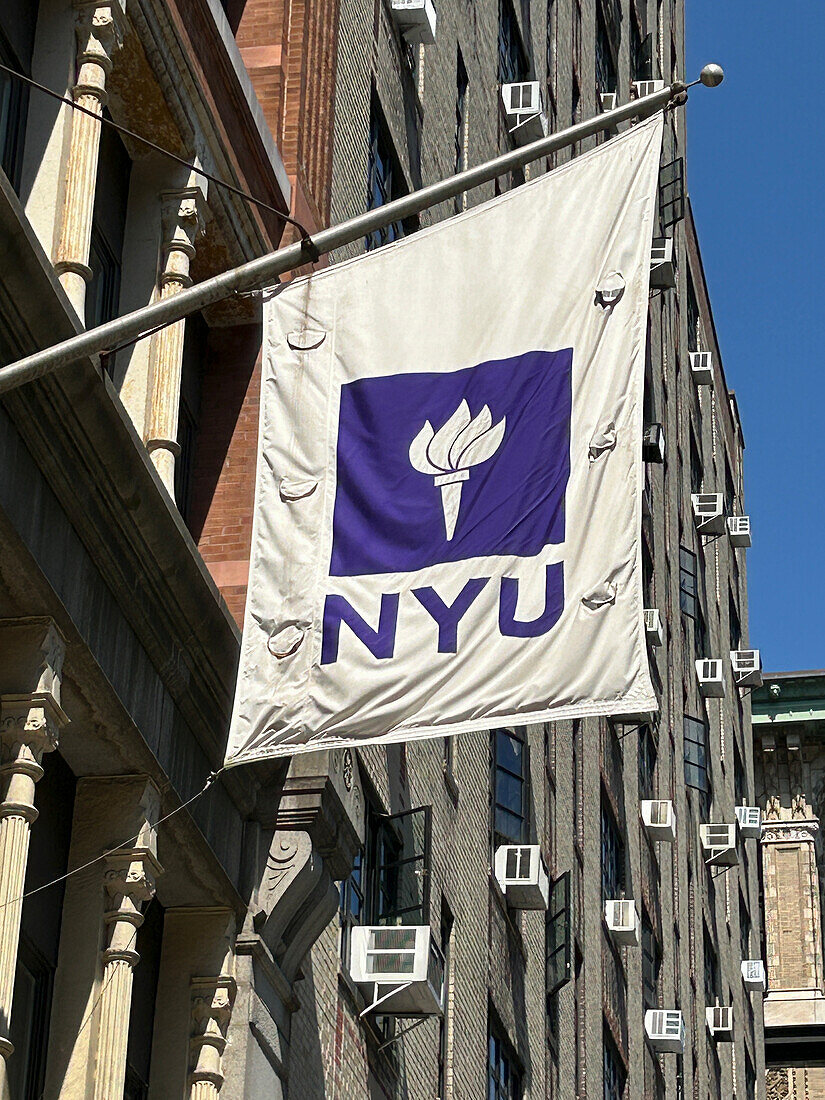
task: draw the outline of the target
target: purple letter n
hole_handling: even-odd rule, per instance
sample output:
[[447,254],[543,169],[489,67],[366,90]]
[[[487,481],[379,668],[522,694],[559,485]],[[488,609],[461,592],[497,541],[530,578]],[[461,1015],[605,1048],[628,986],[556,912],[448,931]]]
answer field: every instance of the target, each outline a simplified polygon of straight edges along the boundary
[[334,663],[338,657],[340,626],[343,621],[378,660],[393,657],[398,615],[399,594],[382,594],[378,629],[374,630],[354,609],[345,598],[339,595],[327,595],[324,608],[322,638],[321,664]]

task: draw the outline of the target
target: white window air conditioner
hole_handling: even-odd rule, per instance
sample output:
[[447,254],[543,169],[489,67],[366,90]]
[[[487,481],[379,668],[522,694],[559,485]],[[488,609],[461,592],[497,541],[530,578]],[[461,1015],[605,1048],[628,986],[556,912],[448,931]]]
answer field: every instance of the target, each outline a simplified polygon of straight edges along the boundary
[[762,829],[762,812],[760,808],[756,806],[737,806],[735,810],[741,836],[744,838],[757,839],[761,839]]
[[711,351],[693,351],[689,353],[689,361],[692,379],[697,386],[713,385],[713,359]]
[[496,879],[505,897],[510,908],[521,910],[546,910],[549,902],[549,877],[538,845],[500,845],[495,852],[494,867]]
[[432,45],[435,41],[437,15],[433,0],[391,0],[391,6],[394,18],[399,29],[408,41]]
[[663,644],[664,636],[664,631],[662,617],[658,608],[644,609],[644,616],[645,634],[647,643],[655,647],[659,647]]
[[640,939],[640,918],[634,899],[625,899],[621,900],[607,900],[604,904],[604,911],[605,921],[613,939],[617,943],[629,946],[638,946]]
[[700,840],[704,850],[706,863],[725,866],[733,866],[739,863],[738,842],[738,824],[716,823],[700,825]]
[[741,963],[741,969],[743,981],[745,988],[750,991],[761,992],[765,992],[767,986],[765,966],[761,959],[755,960],[746,960]]
[[510,133],[517,145],[525,145],[546,136],[548,132],[547,116],[545,112],[541,84],[537,81],[502,84],[501,93],[505,111],[511,122]]
[[708,1030],[716,1042],[733,1042],[733,1008],[729,1006],[706,1007],[706,1018]]
[[613,111],[618,105],[618,96],[616,92],[606,92],[600,94],[600,98],[601,110],[604,112]]
[[350,972],[352,978],[371,998],[371,1007],[377,1014],[407,1018],[417,1018],[441,1014],[443,1009],[444,960],[428,926],[400,926],[354,926],[351,931]]
[[729,652],[733,671],[734,683],[738,686],[749,686],[756,687],[761,686],[763,681],[760,651],[756,650],[739,650]]
[[652,242],[651,255],[650,287],[660,289],[673,289],[676,285],[675,269],[673,251],[673,238],[654,238]]
[[751,544],[751,532],[750,517],[745,515],[727,517],[727,523],[728,533],[731,545],[734,547],[750,548]]
[[695,525],[698,531],[703,534],[720,535],[727,531],[723,495],[718,493],[700,493],[691,495],[691,499]]
[[666,83],[662,80],[640,80],[631,82],[631,87],[637,100],[660,91],[664,90]]
[[673,802],[669,800],[642,800],[641,805],[642,821],[651,839],[671,843],[675,842],[676,832],[676,822]]
[[643,460],[648,463],[663,463],[665,455],[665,440],[663,426],[658,423],[653,423],[646,426],[643,438]]
[[695,661],[696,673],[700,695],[706,698],[721,698],[725,696],[725,686],[723,662],[718,659],[700,659]]
[[646,1037],[651,1047],[656,1051],[680,1054],[684,1052],[685,1042],[685,1026],[682,1012],[678,1010],[670,1010],[653,1009],[645,1011],[644,1024]]

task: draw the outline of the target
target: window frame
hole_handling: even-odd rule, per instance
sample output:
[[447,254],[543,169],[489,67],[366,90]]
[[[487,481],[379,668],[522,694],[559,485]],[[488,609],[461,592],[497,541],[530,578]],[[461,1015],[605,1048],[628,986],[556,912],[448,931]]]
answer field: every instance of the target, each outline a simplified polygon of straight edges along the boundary
[[521,1100],[523,1085],[523,1070],[504,1031],[492,1017],[492,1013],[488,1009],[487,1100]]
[[[684,777],[685,785],[700,792],[707,810],[712,794],[712,781],[708,740],[709,730],[707,721],[685,713],[683,717],[683,743]],[[688,736],[689,733],[697,733],[702,730],[702,740],[694,736]],[[692,755],[689,755],[688,745],[697,746]],[[688,771],[696,768],[696,772]],[[695,782],[701,779],[705,782]]]
[[[521,845],[528,843],[529,831],[529,796],[530,782],[529,747],[525,731],[520,727],[513,728],[497,727],[490,730],[490,822],[493,850],[504,844]],[[517,773],[500,762],[498,748],[500,735],[519,743],[521,747],[520,755],[521,773]],[[520,783],[520,811],[515,811],[504,803],[500,803],[498,797],[499,785],[498,780],[500,774]],[[518,820],[520,827],[515,833],[508,833],[499,828],[499,811],[507,816]]]
[[[680,544],[679,551],[679,585],[680,611],[696,622],[699,609],[699,583],[698,556],[691,550]],[[693,572],[690,571],[689,565],[693,565]],[[692,587],[687,581],[692,580]],[[687,558],[692,559],[686,564]]]
[[601,872],[602,901],[623,899],[625,884],[625,847],[624,840],[620,827],[604,790],[601,792],[600,834]]

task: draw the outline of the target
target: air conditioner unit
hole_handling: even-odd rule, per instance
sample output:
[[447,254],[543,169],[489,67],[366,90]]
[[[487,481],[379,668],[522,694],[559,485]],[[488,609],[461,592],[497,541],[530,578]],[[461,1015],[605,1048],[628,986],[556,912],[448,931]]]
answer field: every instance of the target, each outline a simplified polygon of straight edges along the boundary
[[673,289],[676,285],[675,268],[673,254],[673,238],[654,238],[652,242],[651,257],[650,288]]
[[692,506],[696,528],[702,533],[717,535],[723,534],[727,531],[723,495],[716,493],[700,493],[691,495]]
[[638,946],[640,939],[640,918],[634,899],[626,900],[607,900],[604,904],[604,914],[606,923],[614,941],[620,944],[631,946]]
[[642,800],[641,805],[642,820],[650,837],[654,840],[674,843],[676,835],[676,822],[673,802],[669,800]]
[[744,515],[728,517],[727,522],[728,533],[731,545],[734,547],[750,548],[751,544],[751,532],[750,517]]
[[763,680],[760,654],[759,650],[739,650],[729,652],[733,671],[734,683],[738,686],[750,686],[757,687],[762,685]]
[[435,42],[437,15],[433,0],[391,0],[391,7],[397,25],[402,34],[410,41],[431,45]]
[[525,145],[546,136],[548,132],[547,118],[544,108],[541,84],[536,81],[502,84],[501,91],[505,112],[514,123],[509,132],[518,145]]
[[692,379],[697,386],[709,385],[713,385],[713,359],[711,351],[693,351],[689,353],[689,361]]
[[760,839],[762,832],[762,813],[760,808],[755,806],[736,806],[735,810],[741,836],[744,838]]
[[700,825],[700,840],[706,855],[705,863],[727,866],[733,866],[739,863],[738,842],[738,824],[717,823]]
[[618,105],[618,96],[616,92],[606,92],[600,94],[600,98],[601,110],[604,112],[613,111]]
[[444,960],[428,926],[400,926],[354,926],[351,930],[350,973],[354,982],[369,991],[379,1015],[415,1018],[441,1014],[443,1009]]
[[640,80],[631,82],[631,87],[635,95],[636,100],[644,97],[655,93],[664,90],[666,83],[662,80]]
[[684,1052],[685,1042],[685,1026],[682,1012],[678,1010],[670,1010],[652,1009],[645,1012],[644,1023],[645,1033],[650,1046],[656,1051],[680,1054]]
[[700,659],[695,661],[696,673],[701,697],[709,698],[721,698],[725,696],[725,685],[723,663],[720,659]]
[[765,966],[762,960],[746,960],[741,963],[741,969],[743,981],[745,988],[750,991],[765,992],[767,986]]
[[644,609],[644,622],[646,639],[649,644],[655,647],[660,647],[663,643],[664,629],[660,611],[656,608]]
[[650,463],[663,463],[665,455],[665,440],[663,426],[658,423],[653,423],[646,426],[643,438],[643,461]]
[[706,1007],[706,1018],[708,1031],[717,1042],[724,1041],[733,1042],[733,1008],[729,1006]]
[[496,879],[506,898],[509,907],[520,910],[546,910],[549,902],[549,877],[538,845],[500,845],[495,852],[494,867]]

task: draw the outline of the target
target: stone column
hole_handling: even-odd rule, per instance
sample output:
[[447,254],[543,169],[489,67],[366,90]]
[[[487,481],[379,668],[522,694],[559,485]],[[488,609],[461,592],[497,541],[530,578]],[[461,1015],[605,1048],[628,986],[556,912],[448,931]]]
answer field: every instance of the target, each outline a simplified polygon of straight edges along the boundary
[[222,1058],[226,1045],[226,1035],[236,990],[235,980],[229,975],[223,974],[216,978],[193,978],[191,984],[192,1010],[192,1036],[190,1042],[190,1100],[216,1100],[223,1085]]
[[[5,1061],[13,1051],[9,1035],[31,826],[39,814],[34,803],[35,785],[43,775],[42,756],[56,748],[60,728],[68,720],[59,705],[64,643],[50,619],[9,620],[0,624],[0,738],[0,1054]],[[10,686],[35,688],[27,694],[5,693],[7,678]]]
[[78,78],[72,90],[72,98],[80,106],[92,112],[97,119],[79,111],[72,111],[70,148],[66,176],[61,227],[54,265],[59,279],[81,320],[85,318],[86,287],[91,278],[89,259],[97,174],[100,133],[100,117],[107,102],[106,81],[112,67],[114,54],[123,41],[125,0],[74,0],[77,8]]
[[[154,336],[151,363],[151,388],[147,421],[146,447],[170,495],[174,497],[175,462],[180,452],[177,437],[185,326],[182,320],[159,330]],[[202,214],[203,193],[196,187],[188,187],[180,191],[164,193],[162,197],[163,240],[158,293],[160,300],[172,297],[191,284],[190,267],[195,251],[195,242],[203,227]]]
[[94,1100],[112,1100],[123,1095],[125,1080],[127,1047],[134,967],[139,961],[136,945],[137,932],[143,921],[141,910],[144,903],[154,896],[154,878],[161,869],[149,848],[125,849],[108,857],[105,864],[104,879],[107,898],[105,921],[108,943],[102,955],[104,969],[99,1002],[99,1022],[97,1056],[94,1083]]

